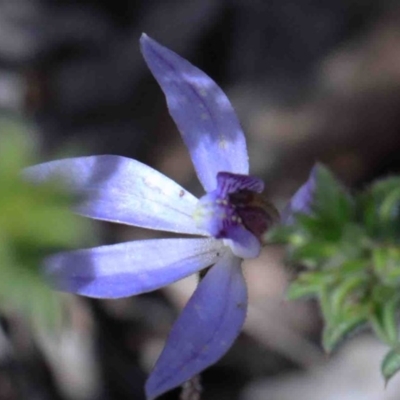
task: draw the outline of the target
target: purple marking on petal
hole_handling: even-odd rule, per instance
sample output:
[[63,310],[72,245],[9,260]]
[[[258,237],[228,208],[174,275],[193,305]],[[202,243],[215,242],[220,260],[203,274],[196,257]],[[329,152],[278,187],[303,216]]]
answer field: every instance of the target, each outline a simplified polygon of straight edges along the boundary
[[288,203],[285,207],[282,213],[281,222],[285,225],[291,225],[294,221],[294,215],[297,213],[304,213],[306,214],[311,212],[312,205],[314,198],[316,186],[316,177],[318,165],[313,167],[307,180],[296,192]]
[[229,194],[242,190],[246,190],[258,193],[261,193],[264,189],[264,182],[259,178],[247,175],[234,174],[227,172],[219,172],[217,175],[217,184],[218,192],[221,197],[225,197]]
[[59,253],[45,259],[44,266],[45,274],[55,289],[96,298],[116,298],[125,297],[155,290],[192,274],[217,262],[224,250],[223,242],[210,238],[201,238],[199,239],[159,239],[129,242],[89,249]]
[[215,82],[203,72],[175,53],[143,34],[140,40],[143,55],[148,66],[161,87],[166,97],[169,111],[176,124],[189,151],[198,176],[206,191],[209,192],[215,189],[217,184],[216,177],[218,172],[223,171],[247,175],[249,167],[245,138],[236,115],[227,97]]
[[146,384],[147,399],[151,400],[171,389],[177,387],[220,359],[229,349],[239,334],[244,322],[247,308],[247,290],[240,266],[240,260],[227,251],[225,256],[207,273],[172,328],[165,346]]
[[135,160],[118,156],[105,155],[75,158],[53,161],[31,167],[24,170],[24,176],[34,182],[41,182],[53,179],[63,179],[67,188],[73,191],[78,197],[78,203],[75,208],[76,212],[88,217],[147,228],[182,233],[204,235],[204,231],[197,229],[192,217],[197,202],[196,198],[173,181],[150,167]]

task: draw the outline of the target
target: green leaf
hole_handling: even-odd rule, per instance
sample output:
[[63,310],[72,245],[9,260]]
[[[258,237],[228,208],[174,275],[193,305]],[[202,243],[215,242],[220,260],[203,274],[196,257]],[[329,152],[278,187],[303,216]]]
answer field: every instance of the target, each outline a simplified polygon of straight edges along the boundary
[[325,326],[323,332],[323,337],[322,342],[324,350],[328,353],[331,353],[339,344],[359,327],[366,322],[366,317],[361,313],[351,316],[343,316],[333,324],[329,324],[329,321]]
[[328,285],[333,283],[335,278],[330,274],[316,271],[314,272],[304,272],[300,274],[298,278],[291,282],[287,290],[286,295],[288,299],[293,300],[298,299],[304,297],[315,296],[319,295],[322,290]]
[[289,286],[286,293],[286,297],[290,300],[295,300],[306,297],[312,297],[317,295],[320,289],[319,285],[307,284],[296,281],[293,281]]
[[338,271],[338,275],[339,273],[343,278],[354,275],[355,274],[368,274],[368,267],[370,263],[369,259],[365,256],[363,258],[355,259],[348,259],[342,262]]
[[374,295],[375,299],[372,299],[372,305],[373,311],[370,316],[370,321],[376,335],[385,343],[392,347],[397,345],[398,341],[397,313],[397,309],[400,302],[400,293],[393,292],[393,290],[387,290],[385,287],[384,290],[378,290],[379,286],[375,288]]
[[364,273],[358,275],[350,276],[341,282],[332,292],[330,298],[332,314],[337,315],[341,313],[345,304],[349,299],[349,298],[356,299],[356,295],[361,291],[367,279]]
[[372,258],[373,266],[374,270],[381,280],[383,284],[390,286],[398,286],[400,283],[400,247],[391,245],[389,246],[380,246],[373,249],[372,254]]
[[395,349],[391,349],[386,355],[383,360],[381,364],[381,372],[385,380],[386,385],[390,379],[400,370],[400,354],[399,350]]
[[329,259],[335,255],[337,251],[337,246],[328,242],[318,241],[320,240],[314,240],[304,244],[300,246],[294,247],[291,252],[291,259],[300,263],[304,265],[309,268],[316,268],[320,266],[325,260]]
[[[312,214],[298,214],[290,228],[281,232],[282,242],[287,244],[286,251],[287,259],[308,269],[289,285],[287,295],[290,300],[308,296],[318,297],[325,325],[323,343],[326,350],[331,351],[336,345],[361,324],[369,323],[380,340],[394,348],[400,353],[398,323],[400,296],[400,177],[389,178],[375,183],[364,192],[352,197],[341,186],[324,166],[319,166],[316,171],[316,186]],[[393,364],[393,356],[388,360]]]
[[331,218],[328,218],[324,215],[315,213],[312,215],[299,214],[296,218],[298,229],[298,231],[303,232],[307,235],[306,238],[310,239],[333,243],[338,241],[342,235],[342,231],[343,225],[333,222]]
[[396,239],[400,233],[400,177],[391,177],[375,183],[364,193],[358,196],[358,203],[360,204],[362,220],[369,233],[374,237],[378,239]]
[[318,165],[316,172],[316,182],[317,180],[316,191],[315,212],[317,216],[332,223],[337,226],[348,221],[352,217],[353,209],[351,198],[337,181],[328,169],[322,165]]
[[279,225],[273,227],[264,234],[262,241],[264,243],[274,244],[277,243],[286,243],[292,240],[293,235],[297,236],[298,235],[295,228],[292,226],[287,226]]

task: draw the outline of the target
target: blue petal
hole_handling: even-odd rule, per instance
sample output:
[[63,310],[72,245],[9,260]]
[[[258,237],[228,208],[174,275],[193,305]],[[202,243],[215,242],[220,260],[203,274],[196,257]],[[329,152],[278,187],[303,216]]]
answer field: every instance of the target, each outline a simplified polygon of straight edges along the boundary
[[214,81],[203,72],[175,53],[143,34],[141,38],[142,52],[148,66],[164,92],[171,115],[177,125],[188,148],[198,176],[206,191],[213,191],[216,187],[216,177],[218,172],[223,171],[242,174],[249,174],[248,158],[245,139],[237,117],[227,97]]
[[241,225],[230,225],[228,232],[228,239],[224,239],[224,241],[231,249],[234,254],[238,257],[245,259],[252,258],[256,258],[259,256],[261,249],[261,244],[259,239],[247,229]]
[[194,273],[217,262],[223,252],[223,242],[210,238],[200,238],[198,239],[160,239],[129,242],[89,249],[61,253],[48,257],[45,261],[45,274],[57,290],[64,291],[97,298],[114,298],[125,297],[155,290]]
[[39,182],[54,179],[63,178],[67,187],[77,194],[78,200],[75,211],[88,217],[147,228],[181,233],[205,235],[195,225],[192,216],[197,203],[197,199],[173,181],[151,168],[135,160],[118,156],[105,155],[101,156],[82,157],[54,161],[27,168],[24,172],[25,177],[35,182]]
[[228,251],[225,255],[207,274],[201,282],[171,330],[168,340],[146,384],[146,393],[149,400],[153,399],[165,392],[182,384],[189,379],[217,361],[226,353],[239,334],[245,319],[247,306],[247,290],[240,266],[240,259],[235,257]]
[[314,166],[311,171],[308,179],[297,191],[286,206],[282,213],[281,218],[281,222],[285,225],[289,225],[293,223],[294,219],[294,215],[297,213],[304,213],[306,214],[311,212],[312,205],[314,198],[316,186],[316,175],[318,166]]

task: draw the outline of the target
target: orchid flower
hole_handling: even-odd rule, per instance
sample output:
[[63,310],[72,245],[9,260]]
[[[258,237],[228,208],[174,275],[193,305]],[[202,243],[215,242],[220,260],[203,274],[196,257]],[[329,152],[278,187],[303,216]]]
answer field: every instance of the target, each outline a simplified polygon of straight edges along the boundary
[[110,155],[74,158],[54,161],[30,167],[25,172],[26,178],[38,182],[61,177],[79,198],[74,211],[91,218],[163,231],[194,235],[194,238],[172,238],[135,241],[55,254],[45,260],[44,271],[56,289],[96,298],[119,298],[153,291],[211,266],[172,328],[164,348],[146,384],[147,398],[151,400],[169,390],[182,384],[221,358],[237,338],[245,320],[247,304],[247,288],[241,269],[242,259],[258,257],[261,249],[261,237],[276,219],[276,211],[261,196],[265,184],[260,179],[250,176],[245,138],[235,113],[227,97],[211,78],[187,61],[144,34],[141,38],[141,48],[145,61],[164,92],[170,112],[190,153],[197,175],[207,194],[198,199],[176,183],[160,173],[136,160]]

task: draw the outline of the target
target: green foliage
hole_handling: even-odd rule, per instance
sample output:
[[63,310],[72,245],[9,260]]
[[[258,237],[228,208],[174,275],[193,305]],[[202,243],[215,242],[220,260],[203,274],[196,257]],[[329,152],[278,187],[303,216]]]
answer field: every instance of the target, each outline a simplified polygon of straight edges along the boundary
[[288,288],[289,299],[315,297],[319,302],[324,320],[323,345],[326,351],[330,352],[344,339],[355,332],[359,326],[369,326],[374,332],[390,349],[381,366],[383,376],[388,381],[400,368],[400,346],[398,328],[398,315],[400,308],[400,178],[392,177],[374,183],[365,190],[352,196],[339,184],[325,167],[318,166],[316,172],[316,186],[310,213],[306,214],[297,214],[292,225],[278,227],[269,234],[268,241],[286,244],[286,257],[288,263],[302,268]]
[[386,383],[390,380],[390,378],[394,376],[400,369],[400,351],[397,349],[391,349],[386,355],[382,363],[381,367],[382,375],[384,376]]
[[34,185],[22,179],[21,172],[24,167],[35,163],[34,144],[22,123],[8,119],[0,118],[0,251],[0,303],[1,307],[14,306],[28,313],[39,323],[55,323],[61,316],[60,300],[58,295],[49,289],[40,272],[40,265],[43,257],[53,251],[76,247],[89,233],[89,226],[85,219],[75,216],[70,212],[71,196],[62,189],[62,182],[54,182],[44,185]]

